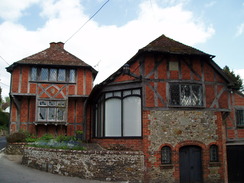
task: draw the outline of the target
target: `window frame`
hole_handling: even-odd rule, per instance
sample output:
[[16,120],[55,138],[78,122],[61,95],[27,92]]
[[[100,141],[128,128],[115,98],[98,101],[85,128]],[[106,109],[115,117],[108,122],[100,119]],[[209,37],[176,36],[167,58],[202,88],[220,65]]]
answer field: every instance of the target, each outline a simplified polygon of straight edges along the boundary
[[[192,83],[182,82],[184,83],[176,82],[169,82],[168,85],[168,103],[169,107],[173,107],[188,108],[204,108],[205,106],[204,99],[205,101],[204,97],[203,84],[199,83]],[[181,96],[182,90],[182,86],[186,85],[184,86],[190,86],[191,94],[190,92],[191,97],[191,101],[193,97],[192,91],[193,86],[198,86],[200,90],[201,98],[201,104],[197,105],[182,105],[182,94]],[[179,104],[173,104],[172,99],[172,93],[171,88],[172,86],[176,86],[180,87],[177,89],[179,90],[178,92]]]
[[[77,81],[77,69],[73,68],[65,69],[67,68],[49,67],[31,67],[30,70],[30,81],[33,82],[40,82],[57,83],[76,83]],[[45,78],[46,79],[42,79],[42,71],[45,71],[43,70],[47,70],[47,72]],[[53,69],[54,70],[56,71],[56,74],[54,75],[51,74]],[[64,72],[64,77],[63,74],[60,73]],[[46,78],[47,76],[47,80]],[[61,77],[63,78],[60,78]]]
[[[161,149],[161,164],[166,165],[172,164],[172,151],[171,147],[166,145],[165,147],[164,145]],[[164,157],[166,158],[163,158]]]
[[215,144],[211,145],[209,148],[209,154],[210,152],[209,157],[210,155],[209,159],[210,157],[210,162],[219,162],[219,149],[217,145]]
[[[235,107],[234,113],[235,111],[235,116],[236,126],[239,128],[244,128],[244,117],[243,119],[244,113],[244,107]],[[237,114],[239,110],[240,111],[242,112],[242,119],[239,119],[239,114]],[[242,121],[242,122],[239,121],[243,120]]]
[[[46,123],[53,122],[58,122],[56,123],[62,122],[66,122],[67,114],[67,101],[65,100],[54,100],[41,99],[37,100],[37,109],[36,107],[37,113],[36,118],[36,122],[48,122]],[[63,111],[63,119],[61,120],[58,119],[58,113],[59,109],[62,109]],[[43,110],[45,111],[45,117],[42,119],[41,120],[39,114],[40,114],[42,109]],[[50,116],[50,110],[51,112],[54,108],[54,119],[51,119]],[[65,104],[61,106],[57,104],[59,103],[57,102],[61,102]],[[55,104],[50,104],[50,102],[55,102]]]
[[[132,88],[134,89],[115,90],[102,93],[98,100],[99,101],[95,104],[94,111],[94,124],[93,137],[96,138],[142,138],[142,98],[141,94],[142,94],[141,88]],[[130,97],[139,97],[140,101],[140,117],[139,121],[140,125],[140,135],[132,136],[125,136],[124,130],[124,121],[123,116],[124,112],[123,107],[123,101],[124,99]],[[105,131],[106,127],[105,116],[106,111],[105,106],[106,101],[110,99],[115,99],[115,98],[120,100],[121,102],[121,112],[120,110],[121,116],[121,135],[115,136],[106,136],[106,132]],[[131,91],[131,93],[125,96],[123,94],[128,91]],[[133,93],[133,91],[137,91],[135,90],[139,91],[139,94]],[[120,97],[119,95],[120,92]],[[110,95],[112,96],[107,96]]]

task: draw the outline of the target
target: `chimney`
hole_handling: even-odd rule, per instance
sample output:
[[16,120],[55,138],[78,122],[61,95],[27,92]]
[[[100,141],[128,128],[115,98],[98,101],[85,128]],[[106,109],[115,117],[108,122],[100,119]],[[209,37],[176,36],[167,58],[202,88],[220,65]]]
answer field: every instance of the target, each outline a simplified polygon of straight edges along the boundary
[[56,42],[51,42],[50,44],[50,48],[59,48],[64,49],[64,43],[63,42],[59,42],[55,43]]

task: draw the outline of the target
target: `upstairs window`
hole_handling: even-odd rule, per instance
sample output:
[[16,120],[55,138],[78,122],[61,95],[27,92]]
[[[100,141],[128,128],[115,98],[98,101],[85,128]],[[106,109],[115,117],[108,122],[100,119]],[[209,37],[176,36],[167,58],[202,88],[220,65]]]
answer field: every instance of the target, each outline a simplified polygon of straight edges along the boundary
[[141,93],[140,89],[132,89],[134,90],[129,90],[109,92],[105,93],[99,100],[98,104],[96,106],[96,110],[95,133],[95,137],[141,137]]
[[74,69],[53,68],[40,68],[32,67],[31,70],[31,81],[51,82],[64,82],[75,83],[76,81],[76,70]]
[[161,153],[161,160],[162,164],[171,164],[171,156],[172,152],[171,154],[171,148],[168,146],[164,146],[163,148],[162,146]]
[[236,109],[236,118],[237,126],[242,127],[244,127],[244,110],[238,109]]
[[210,162],[218,162],[218,146],[216,145],[211,145],[210,148]]
[[202,85],[196,84],[186,84],[170,83],[169,88],[170,97],[169,101],[170,105],[175,106],[190,107],[194,107],[203,106],[203,98],[202,89]]
[[44,100],[40,100],[39,99],[37,108],[38,110],[38,114],[37,119],[38,121],[53,122],[61,122],[65,121],[66,102],[67,101],[62,101]]

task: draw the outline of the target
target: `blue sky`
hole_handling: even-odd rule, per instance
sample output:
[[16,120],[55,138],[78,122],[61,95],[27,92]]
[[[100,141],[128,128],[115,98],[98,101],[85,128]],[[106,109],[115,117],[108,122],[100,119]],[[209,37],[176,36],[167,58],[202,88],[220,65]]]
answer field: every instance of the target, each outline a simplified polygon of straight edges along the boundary
[[[244,78],[244,0],[110,0],[98,14],[72,38],[65,43],[65,49],[92,66],[99,65],[95,67],[99,72],[95,83],[99,83],[120,67],[140,49],[158,37],[163,34],[173,39],[194,47],[210,54],[215,55],[214,61],[221,67],[227,65],[233,70]],[[5,71],[5,67],[14,62],[48,48],[50,42],[66,41],[73,33],[79,29],[82,24],[88,20],[90,16],[98,10],[107,0],[7,0],[0,0],[0,7],[0,85],[3,90],[3,96],[7,96],[9,91],[10,75]]]

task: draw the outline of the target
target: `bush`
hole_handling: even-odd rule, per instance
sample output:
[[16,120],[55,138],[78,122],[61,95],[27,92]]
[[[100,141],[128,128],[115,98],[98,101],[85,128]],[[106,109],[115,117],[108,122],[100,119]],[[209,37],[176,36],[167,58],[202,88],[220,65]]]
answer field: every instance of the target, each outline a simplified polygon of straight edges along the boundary
[[22,132],[16,132],[8,136],[7,135],[7,139],[6,137],[8,143],[21,142],[26,142],[26,134],[25,134]]
[[39,138],[39,140],[44,141],[48,141],[55,138],[54,137],[52,134],[44,134],[43,136]]
[[60,136],[56,137],[56,141],[59,142],[65,142],[70,141],[74,141],[77,139],[73,136],[72,136],[58,135]]

